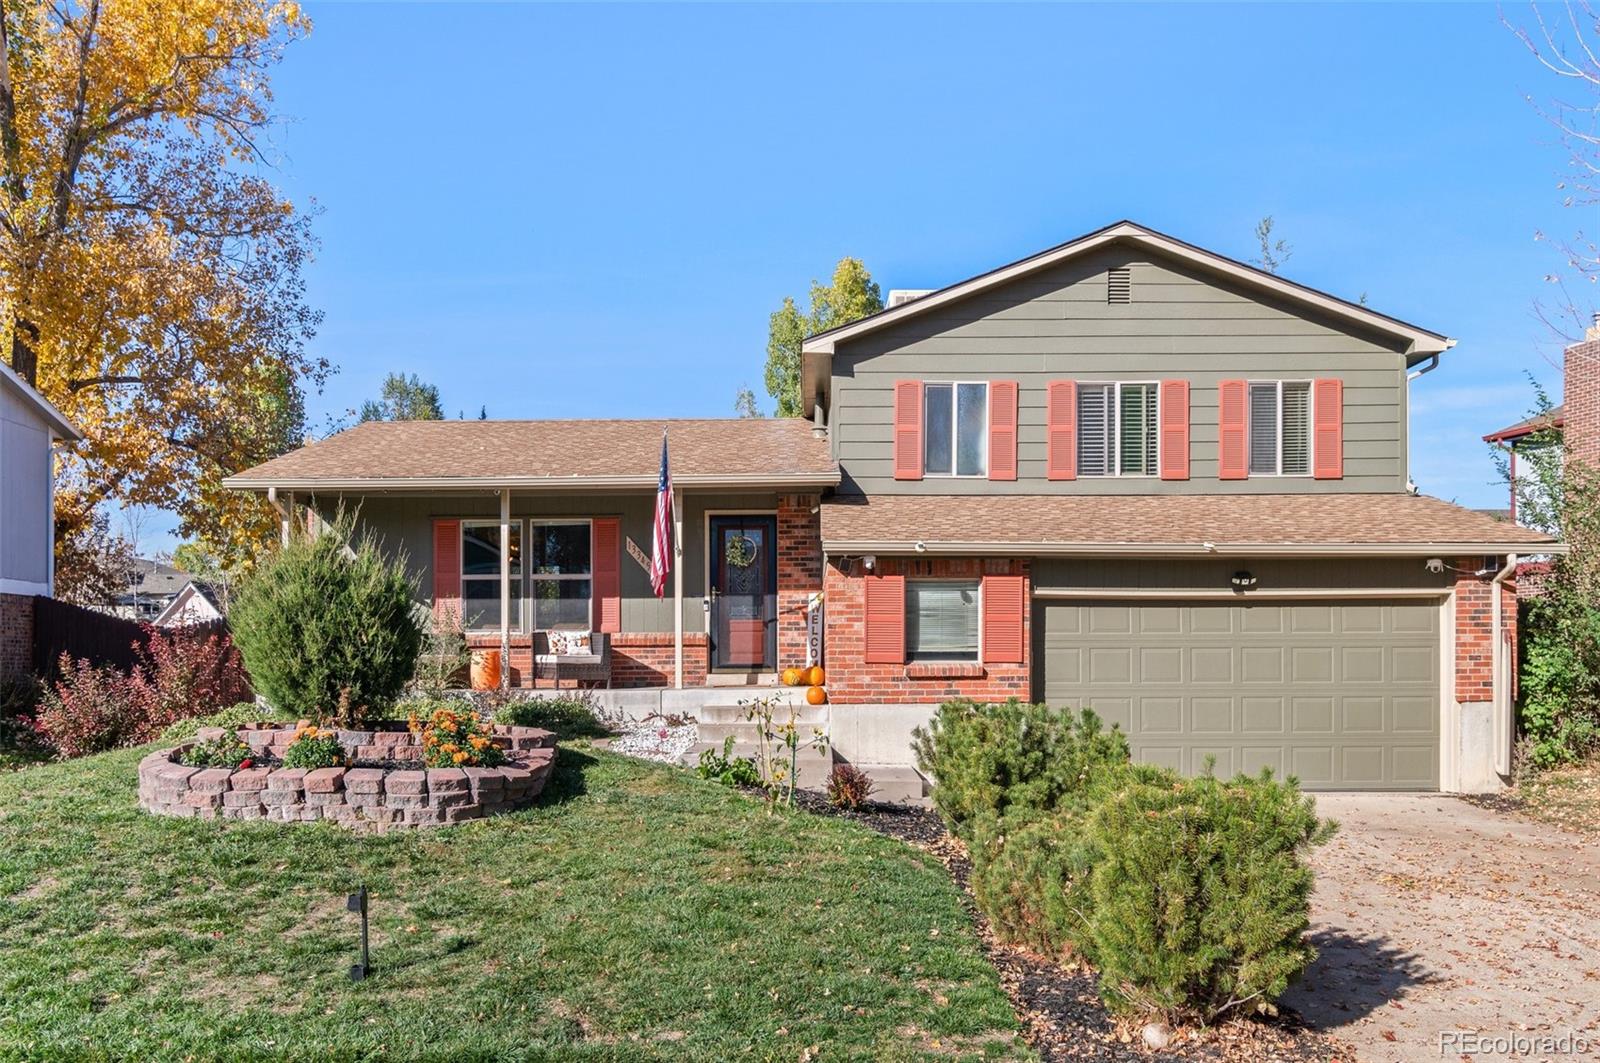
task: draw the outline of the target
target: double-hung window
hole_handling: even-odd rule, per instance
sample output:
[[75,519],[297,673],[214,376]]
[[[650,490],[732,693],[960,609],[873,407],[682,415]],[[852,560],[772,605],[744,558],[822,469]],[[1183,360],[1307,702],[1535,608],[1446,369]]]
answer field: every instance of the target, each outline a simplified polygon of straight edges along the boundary
[[[501,622],[500,604],[501,528],[498,521],[462,521],[461,565],[462,623],[464,629],[499,629]],[[521,521],[513,521],[510,526],[510,628],[520,631],[522,620]]]
[[985,477],[988,471],[988,384],[984,382],[926,383],[923,390],[925,435],[923,472],[925,476]]
[[1077,389],[1077,475],[1082,476],[1155,476],[1158,471],[1158,427],[1157,384],[1153,382],[1107,382],[1103,383],[1079,383]]
[[588,629],[592,627],[591,609],[592,591],[591,525],[588,520],[535,521],[530,524],[529,585],[535,630],[548,630],[552,628]]
[[1249,474],[1254,475],[1304,476],[1310,474],[1312,466],[1311,397],[1311,381],[1254,381],[1249,384]]
[[911,579],[906,581],[906,641],[907,659],[911,661],[978,661],[980,620],[980,582],[975,580]]

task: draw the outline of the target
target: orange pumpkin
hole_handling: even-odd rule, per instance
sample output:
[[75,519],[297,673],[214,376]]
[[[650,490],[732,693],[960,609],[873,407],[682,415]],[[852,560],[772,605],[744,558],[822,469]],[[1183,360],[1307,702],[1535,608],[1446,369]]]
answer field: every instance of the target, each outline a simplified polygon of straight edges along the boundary
[[819,705],[824,704],[827,700],[827,696],[823,687],[816,685],[811,685],[806,692],[806,700],[808,704],[815,705]]
[[795,668],[787,668],[782,673],[781,679],[783,684],[787,686],[796,686],[801,684],[802,680],[802,670]]
[[814,687],[819,687],[825,684],[825,674],[824,669],[820,666],[813,666],[806,673],[805,681],[810,685]]

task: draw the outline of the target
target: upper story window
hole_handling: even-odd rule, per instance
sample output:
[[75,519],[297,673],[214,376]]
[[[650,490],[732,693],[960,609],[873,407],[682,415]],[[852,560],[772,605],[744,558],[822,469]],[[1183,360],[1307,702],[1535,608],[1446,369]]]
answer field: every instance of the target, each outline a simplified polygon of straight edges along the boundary
[[1158,441],[1157,384],[1153,382],[1079,383],[1077,390],[1077,475],[1082,476],[1152,476],[1158,473]]
[[1252,381],[1249,385],[1249,474],[1254,475],[1305,476],[1312,472],[1311,402],[1311,381]]
[[926,383],[923,388],[924,414],[924,475],[986,477],[988,472],[988,384],[983,382],[955,382],[951,383]]
[[911,579],[906,581],[905,639],[907,659],[911,661],[974,661],[978,660],[980,621],[980,582],[975,580]]

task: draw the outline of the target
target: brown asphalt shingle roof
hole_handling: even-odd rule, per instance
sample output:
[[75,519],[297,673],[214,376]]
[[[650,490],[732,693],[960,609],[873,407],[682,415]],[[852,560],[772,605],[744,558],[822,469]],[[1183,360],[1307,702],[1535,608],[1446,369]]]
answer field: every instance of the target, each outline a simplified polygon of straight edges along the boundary
[[1402,494],[1305,494],[1255,495],[1042,495],[1008,496],[881,495],[870,498],[838,497],[824,501],[820,517],[824,547],[835,551],[848,544],[925,543],[933,553],[943,544],[1045,544],[1048,548],[1176,545],[1359,546],[1458,544],[1535,548],[1553,544],[1551,537],[1431,497]]
[[1540,431],[1552,428],[1558,429],[1564,427],[1564,403],[1553,406],[1544,413],[1534,415],[1505,428],[1493,432],[1483,437],[1487,442],[1513,442]]
[[667,432],[673,478],[679,484],[702,480],[838,482],[838,468],[830,456],[828,439],[813,435],[811,422],[796,418],[692,419],[367,422],[228,478],[224,483],[236,487],[364,481],[451,480],[635,480],[652,487],[659,473],[662,433]]

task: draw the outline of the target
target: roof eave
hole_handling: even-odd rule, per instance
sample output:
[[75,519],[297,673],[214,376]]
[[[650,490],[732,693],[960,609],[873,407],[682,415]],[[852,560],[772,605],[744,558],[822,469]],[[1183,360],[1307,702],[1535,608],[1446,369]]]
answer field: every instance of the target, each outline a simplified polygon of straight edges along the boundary
[[1473,542],[1434,543],[1342,543],[1308,544],[1174,542],[1130,544],[1126,543],[1006,542],[908,540],[832,540],[823,538],[824,552],[835,555],[883,554],[888,556],[923,554],[945,556],[1203,557],[1266,557],[1289,558],[1336,557],[1424,557],[1472,554],[1566,555],[1570,546],[1554,541],[1539,543]]
[[1407,358],[1408,365],[1450,349],[1457,341],[1448,337],[1372,311],[1356,303],[1304,286],[1128,221],[1123,221],[857,321],[805,338],[801,353],[832,357],[838,343],[887,326],[1026,275],[1120,239],[1130,239],[1251,284],[1276,291],[1292,299],[1408,341]]
[[[223,487],[234,490],[259,492],[274,489],[281,491],[451,491],[520,490],[529,491],[654,489],[659,481],[656,475],[585,477],[326,477],[258,476],[241,474],[222,479]],[[834,487],[840,483],[840,474],[836,468],[828,473],[701,475],[678,475],[672,480],[677,488],[759,488]]]
[[0,375],[17,388],[51,428],[53,437],[58,440],[77,441],[84,439],[86,435],[34,387],[28,383],[6,363],[0,360]]

